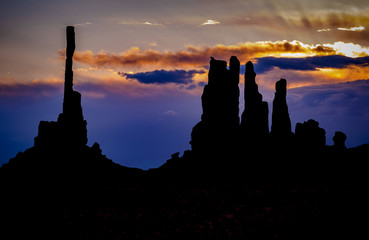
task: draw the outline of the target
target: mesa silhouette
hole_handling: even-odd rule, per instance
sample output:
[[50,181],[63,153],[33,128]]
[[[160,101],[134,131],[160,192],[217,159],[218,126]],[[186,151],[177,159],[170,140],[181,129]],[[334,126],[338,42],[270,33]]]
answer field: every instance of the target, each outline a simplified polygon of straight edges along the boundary
[[120,166],[104,156],[98,143],[94,143],[92,147],[87,146],[87,123],[84,119],[81,104],[81,94],[73,89],[73,79],[72,60],[75,48],[75,38],[74,27],[68,26],[66,30],[67,41],[66,54],[63,111],[59,116],[56,122],[41,121],[38,128],[38,135],[34,140],[34,146],[22,152],[1,167],[3,171],[41,172],[45,173],[66,172],[81,175],[88,174],[113,176],[112,172],[126,176],[147,176],[159,178],[171,176],[175,178],[181,178],[185,175],[202,176],[218,175],[220,173],[239,176],[254,176],[271,177],[276,175],[285,176],[295,175],[299,176],[303,173],[312,172],[325,175],[331,173],[330,169],[334,168],[339,171],[356,171],[350,167],[356,166],[360,155],[368,153],[368,144],[348,150],[345,145],[346,135],[338,130],[333,138],[334,146],[327,146],[325,132],[316,120],[310,119],[303,123],[297,123],[293,134],[286,98],[287,92],[287,82],[284,78],[276,82],[272,116],[271,131],[268,122],[269,112],[268,103],[264,101],[256,82],[256,75],[252,62],[246,62],[244,97],[244,109],[240,120],[239,113],[239,100],[240,92],[239,87],[240,63],[235,55],[230,58],[229,69],[227,69],[227,62],[211,57],[208,83],[204,88],[201,98],[203,111],[200,122],[194,126],[191,135],[191,150],[186,150],[181,158],[178,153],[173,154],[171,159],[157,169],[151,169],[147,171]]

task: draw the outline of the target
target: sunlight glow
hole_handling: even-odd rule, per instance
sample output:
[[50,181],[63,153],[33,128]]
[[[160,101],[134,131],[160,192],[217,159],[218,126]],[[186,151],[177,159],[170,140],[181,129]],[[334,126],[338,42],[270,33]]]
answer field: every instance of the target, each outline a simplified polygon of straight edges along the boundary
[[340,41],[338,42],[333,43],[335,44],[323,44],[323,46],[333,48],[337,53],[342,54],[348,57],[358,57],[369,56],[369,49],[368,47],[364,47],[358,44],[351,43],[347,43]]
[[343,28],[337,28],[338,30],[343,31],[361,31],[365,30],[365,27],[361,26],[357,27]]

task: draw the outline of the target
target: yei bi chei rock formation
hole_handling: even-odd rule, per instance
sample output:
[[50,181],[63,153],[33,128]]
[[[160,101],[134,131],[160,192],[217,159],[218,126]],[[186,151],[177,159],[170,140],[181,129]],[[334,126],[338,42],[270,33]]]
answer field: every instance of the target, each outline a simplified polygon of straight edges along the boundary
[[[232,56],[229,63],[229,70],[226,62],[211,58],[208,79],[208,84],[204,86],[203,94],[201,98],[203,112],[200,122],[193,127],[191,138],[192,153],[203,158],[214,158],[225,155],[229,159],[243,159],[255,153],[260,153],[259,157],[270,156],[274,154],[291,155],[295,152],[303,152],[311,154],[328,150],[326,143],[325,130],[319,127],[319,123],[311,119],[303,123],[297,123],[295,133],[292,132],[291,124],[286,97],[287,93],[287,80],[281,79],[275,83],[275,96],[273,102],[271,128],[269,132],[269,114],[268,103],[264,101],[256,82],[256,75],[252,62],[247,62],[245,67],[244,100],[244,108],[240,122],[239,115],[239,85],[240,63],[236,56]],[[344,143],[346,138],[339,132],[334,138],[336,147],[330,149],[346,149]]]

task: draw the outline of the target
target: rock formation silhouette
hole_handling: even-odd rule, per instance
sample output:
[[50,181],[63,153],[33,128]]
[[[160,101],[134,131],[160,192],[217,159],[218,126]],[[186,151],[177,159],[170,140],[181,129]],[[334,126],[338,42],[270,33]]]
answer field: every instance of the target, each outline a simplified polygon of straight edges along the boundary
[[346,134],[340,131],[336,131],[334,137],[332,139],[334,143],[333,148],[334,152],[341,153],[346,152],[347,150],[347,146],[346,148],[345,142],[347,138]]
[[[230,175],[236,168],[239,173],[246,170],[249,175],[266,175],[272,172],[286,171],[289,166],[285,165],[292,159],[313,155],[323,157],[341,152],[353,152],[357,155],[366,150],[366,145],[356,151],[347,149],[345,145],[346,135],[340,131],[333,137],[334,147],[326,147],[325,129],[319,127],[319,123],[311,119],[306,122],[296,124],[295,135],[291,130],[291,124],[286,97],[287,93],[287,82],[284,78],[277,81],[275,86],[276,90],[273,102],[271,130],[269,133],[268,115],[269,115],[268,103],[264,101],[262,95],[258,89],[254,67],[251,61],[246,63],[244,91],[244,109],[240,122],[239,111],[239,98],[240,94],[239,85],[240,63],[236,56],[232,56],[229,61],[229,69],[227,69],[227,62],[211,57],[208,78],[208,84],[204,86],[203,93],[201,97],[203,111],[200,122],[193,127],[190,141],[192,150],[185,151],[184,155],[180,158],[179,153],[172,154],[172,159],[157,169],[172,173],[175,178],[179,171],[187,174],[196,171],[202,176],[205,170],[209,174],[214,170],[215,176],[225,169],[229,170]],[[38,133],[33,147],[11,159],[3,168],[43,169],[66,170],[74,169],[79,174],[81,169],[88,168],[98,170],[105,168],[110,170],[115,167],[122,166],[113,163],[103,155],[99,144],[95,143],[92,147],[87,147],[87,123],[84,119],[81,103],[81,94],[73,89],[73,56],[75,49],[75,38],[74,27],[68,26],[66,30],[67,41],[66,52],[63,110],[56,121],[40,121]],[[284,166],[278,166],[279,162],[274,160],[282,157],[286,160]],[[148,171],[149,175],[154,176],[159,171]],[[141,175],[142,171],[133,170],[134,174]],[[263,169],[264,173],[254,171]]]
[[103,155],[99,144],[95,142],[91,148],[87,146],[87,124],[83,117],[80,94],[73,90],[72,56],[75,48],[73,27],[67,27],[67,44],[63,111],[56,122],[41,121],[34,147],[18,154],[0,169],[0,214],[0,221],[4,224],[0,235],[0,239],[28,239],[34,236],[38,239],[142,239],[261,239],[267,238],[298,239],[333,238],[360,239],[366,232],[363,210],[367,204],[358,193],[363,191],[360,185],[366,175],[365,158],[369,153],[369,143],[349,150],[345,146],[346,134],[337,131],[333,138],[334,146],[327,148],[325,140],[325,130],[314,120],[296,124],[295,135],[291,132],[291,125],[286,98],[286,80],[282,79],[276,83],[276,91],[273,106],[271,134],[268,125],[268,104],[263,101],[255,81],[256,73],[251,62],[246,63],[245,82],[245,107],[240,124],[239,113],[239,81],[240,63],[236,57],[231,57],[228,71],[226,62],[212,58],[210,62],[209,79],[202,96],[203,113],[200,122],[193,128],[191,136],[192,150],[185,151],[181,158],[178,153],[172,154],[172,158],[159,168],[146,171],[126,168],[113,163]]
[[310,153],[312,152],[321,151],[326,147],[326,137],[325,135],[326,133],[324,129],[319,127],[319,123],[316,121],[312,119],[311,119],[306,122],[302,123],[297,123],[295,128],[295,132],[297,147],[302,151]]
[[275,96],[273,102],[272,122],[271,129],[271,134],[270,132],[271,140],[273,145],[277,145],[277,148],[286,147],[291,144],[291,142],[293,135],[291,131],[291,125],[286,98],[287,92],[287,82],[285,79],[281,79],[275,83],[275,90],[276,88]]
[[[295,134],[291,129],[291,124],[286,97],[287,93],[287,82],[284,78],[276,82],[275,87],[276,92],[273,102],[272,120],[270,134],[268,119],[269,112],[268,103],[264,101],[256,82],[256,74],[251,60],[246,63],[244,94],[245,107],[240,122],[238,117],[239,111],[239,81],[240,63],[236,57],[232,55],[228,71],[226,61],[217,60],[211,57],[208,79],[208,84],[204,86],[203,93],[201,98],[203,113],[201,117],[201,121],[194,126],[191,135],[191,141],[192,151],[188,151],[182,158],[176,155],[161,167],[165,168],[180,169],[175,163],[185,164],[183,159],[197,159],[197,164],[202,161],[209,163],[221,158],[219,167],[223,168],[227,165],[232,168],[259,167],[261,163],[266,164],[271,168],[277,169],[282,167],[274,165],[278,162],[264,162],[268,159],[276,159],[283,158],[288,162],[297,157],[306,159],[313,156],[326,157],[326,133],[324,129],[319,127],[319,123],[311,119],[303,123],[296,123]],[[329,154],[346,150],[344,143],[346,139],[344,133],[337,132],[334,138],[335,145],[330,149]],[[257,155],[259,160],[252,159]],[[211,167],[207,163],[204,168]]]
[[262,147],[259,145],[265,144],[269,133],[268,116],[268,103],[262,100],[262,96],[258,90],[258,86],[255,81],[256,74],[254,71],[253,63],[250,61],[246,63],[245,79],[244,96],[244,112],[242,113],[241,124],[241,141],[245,144],[248,149],[252,149]]
[[63,105],[63,112],[59,116],[57,122],[40,121],[38,135],[35,139],[35,147],[40,148],[48,148],[61,147],[66,151],[72,151],[76,149],[79,149],[87,144],[87,127],[86,129],[87,122],[84,120],[81,105],[81,94],[78,92],[73,90],[73,72],[72,68],[73,62],[72,58],[75,50],[75,34],[73,26],[68,26],[66,30],[67,42],[66,52],[65,73],[64,98]]
[[344,134],[344,133],[340,131],[336,131],[334,137],[333,136],[334,146],[341,149],[346,149],[345,142],[347,138],[346,134]]
[[66,40],[67,44],[66,49],[65,76],[63,107],[63,112],[59,114],[57,121],[40,121],[38,129],[38,134],[34,140],[34,146],[23,152],[18,153],[16,157],[12,159],[2,167],[6,169],[20,170],[24,174],[32,174],[39,172],[60,177],[66,173],[72,178],[82,178],[87,176],[96,174],[100,177],[107,176],[113,176],[115,171],[124,169],[127,177],[131,176],[131,173],[140,174],[141,170],[127,168],[114,163],[103,154],[98,143],[94,143],[92,147],[87,147],[87,122],[84,118],[81,103],[81,94],[73,89],[73,56],[75,49],[75,34],[73,25],[66,28]]
[[200,154],[208,154],[212,153],[216,154],[225,150],[227,151],[237,143],[237,137],[239,125],[239,90],[238,86],[239,82],[239,78],[240,64],[237,58],[233,56],[230,60],[229,71],[227,68],[227,63],[224,61],[217,60],[212,57],[210,63],[210,67],[208,77],[208,84],[204,86],[204,90],[201,98],[203,111],[200,122],[194,126],[191,135],[191,143],[193,151]]

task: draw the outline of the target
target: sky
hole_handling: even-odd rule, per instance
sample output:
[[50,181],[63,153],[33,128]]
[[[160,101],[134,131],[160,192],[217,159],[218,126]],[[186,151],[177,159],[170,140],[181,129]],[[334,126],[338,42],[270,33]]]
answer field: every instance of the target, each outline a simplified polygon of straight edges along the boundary
[[[327,144],[331,145],[335,131],[343,131],[347,136],[346,146],[353,147],[369,142],[369,4],[367,0],[357,1],[335,0],[265,0],[261,1],[235,0],[188,0],[184,1],[168,0],[72,0],[20,0],[0,1],[0,164],[7,162],[19,152],[31,147],[41,120],[55,121],[62,110],[65,52],[65,28],[69,25],[75,26],[76,38],[76,51],[74,57],[74,89],[82,94],[82,104],[84,116],[88,123],[88,146],[98,141],[105,156],[122,165],[146,169],[160,167],[174,152],[183,152],[190,149],[189,141],[192,128],[201,118],[201,93],[206,82],[210,57],[229,61],[230,56],[237,56],[241,63],[241,75],[248,60],[253,61],[257,75],[256,80],[265,101],[268,101],[271,116],[275,82],[284,77],[288,83],[287,99],[293,131],[296,123],[314,119],[326,130]],[[240,76],[240,115],[243,110],[243,76]]]

